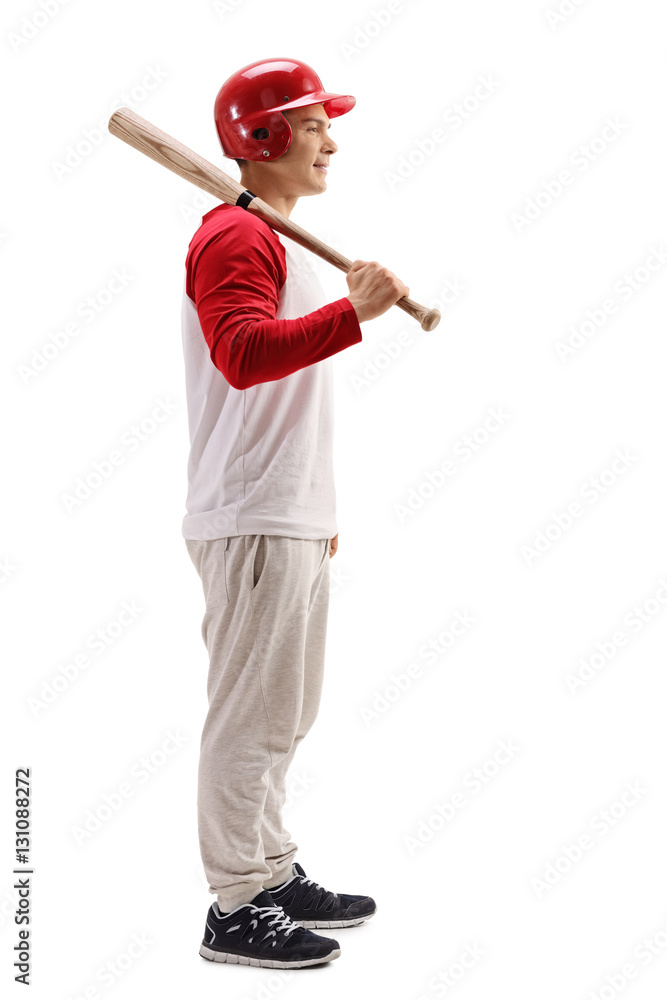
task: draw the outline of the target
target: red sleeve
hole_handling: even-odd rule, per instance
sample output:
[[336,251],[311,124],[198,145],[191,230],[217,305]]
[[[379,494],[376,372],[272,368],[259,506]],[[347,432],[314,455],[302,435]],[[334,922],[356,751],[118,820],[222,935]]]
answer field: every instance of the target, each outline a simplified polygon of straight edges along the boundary
[[198,317],[214,364],[235,389],[245,389],[259,383],[277,380],[324,359],[361,341],[362,335],[356,312],[350,300],[344,297],[300,318],[275,320],[280,290],[286,278],[285,250],[272,232],[244,220],[214,235],[198,253],[187,255],[187,292],[196,304]]

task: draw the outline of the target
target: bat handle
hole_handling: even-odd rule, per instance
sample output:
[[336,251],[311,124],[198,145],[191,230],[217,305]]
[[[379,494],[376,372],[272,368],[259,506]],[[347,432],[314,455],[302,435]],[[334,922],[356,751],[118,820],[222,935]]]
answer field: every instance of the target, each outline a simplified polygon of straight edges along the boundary
[[442,314],[436,309],[428,309],[408,297],[403,297],[394,304],[419,321],[422,329],[427,332],[433,330],[438,324]]

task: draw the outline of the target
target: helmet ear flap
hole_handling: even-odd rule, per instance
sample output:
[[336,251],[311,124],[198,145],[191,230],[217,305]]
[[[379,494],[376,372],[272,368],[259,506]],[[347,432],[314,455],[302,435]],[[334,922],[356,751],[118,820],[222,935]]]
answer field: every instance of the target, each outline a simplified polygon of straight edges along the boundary
[[286,117],[280,112],[268,113],[264,112],[259,114],[246,133],[259,146],[255,155],[246,155],[246,159],[256,160],[262,162],[276,159],[288,150],[292,137],[292,130]]

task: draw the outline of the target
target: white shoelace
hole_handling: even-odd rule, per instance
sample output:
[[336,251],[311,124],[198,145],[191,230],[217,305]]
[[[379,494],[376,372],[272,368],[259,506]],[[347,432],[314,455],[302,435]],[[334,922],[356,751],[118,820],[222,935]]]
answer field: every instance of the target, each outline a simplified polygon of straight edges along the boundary
[[[260,908],[254,907],[253,912],[258,914],[260,919],[271,917],[268,926],[275,926],[278,930],[282,930],[288,933],[288,934],[295,930],[296,926],[281,907],[264,907]],[[270,934],[276,934],[276,931],[270,931],[266,936]]]
[[[323,889],[324,888],[313,880],[304,876],[300,876],[301,880],[307,884],[312,885],[319,889]],[[330,894],[337,898],[338,894],[334,892]],[[328,890],[322,890],[326,892]]]

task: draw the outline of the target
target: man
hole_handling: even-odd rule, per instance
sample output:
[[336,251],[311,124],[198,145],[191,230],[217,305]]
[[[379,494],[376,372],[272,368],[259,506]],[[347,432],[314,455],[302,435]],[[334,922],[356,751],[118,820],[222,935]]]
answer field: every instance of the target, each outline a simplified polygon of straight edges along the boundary
[[340,955],[339,943],[307,928],[352,926],[369,918],[377,909],[371,897],[333,893],[314,882],[294,859],[297,847],[282,824],[286,774],[297,747],[316,718],[321,694],[329,593],[329,561],[338,545],[332,460],[333,402],[331,355],[362,341],[360,323],[382,314],[410,290],[377,262],[355,261],[347,277],[349,295],[329,303],[301,248],[245,209],[251,197],[258,196],[288,218],[300,197],[326,191],[326,170],[338,146],[329,135],[330,120],[353,109],[355,97],[325,92],[315,71],[296,59],[256,61],[229,77],[215,102],[215,120],[224,155],[237,160],[246,192],[235,206],[221,204],[205,215],[187,250],[182,320],[190,446],[184,539],[206,596],[202,633],[209,655],[208,710],[202,734],[198,784],[198,828],[203,865],[215,900],[209,909],[200,955],[210,960],[290,969],[329,961]]

